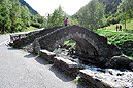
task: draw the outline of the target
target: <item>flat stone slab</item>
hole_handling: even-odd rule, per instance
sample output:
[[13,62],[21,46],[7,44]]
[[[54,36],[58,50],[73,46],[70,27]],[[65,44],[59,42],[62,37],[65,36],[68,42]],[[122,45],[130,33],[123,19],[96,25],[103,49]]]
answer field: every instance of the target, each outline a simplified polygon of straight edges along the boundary
[[[80,69],[79,74],[81,81],[88,83],[88,85],[90,85],[94,87],[95,88],[133,88],[133,72],[112,72],[115,70],[107,70],[109,71],[105,73],[93,71],[86,69],[88,70],[81,70]],[[114,74],[115,73],[117,74]]]
[[56,54],[47,50],[40,50],[40,51],[39,55],[43,58],[44,58],[49,61],[52,62],[54,62],[55,58],[53,58],[57,55]]
[[55,59],[54,66],[55,66],[61,70],[68,74],[72,77],[76,77],[79,71],[80,66],[77,65],[79,64],[75,62],[68,59],[66,59],[62,57],[55,57]]
[[64,63],[69,66],[67,67],[69,68],[78,68],[78,64],[75,62],[68,59],[66,59],[62,57],[55,57],[57,61],[62,62],[60,63]]
[[54,55],[56,54],[47,50],[40,50],[40,52],[46,53],[48,55]]

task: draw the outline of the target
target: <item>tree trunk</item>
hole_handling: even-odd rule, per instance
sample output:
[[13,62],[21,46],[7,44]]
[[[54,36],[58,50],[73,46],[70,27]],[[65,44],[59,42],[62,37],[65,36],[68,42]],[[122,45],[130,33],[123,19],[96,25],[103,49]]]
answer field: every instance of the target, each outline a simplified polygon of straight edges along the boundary
[[125,20],[125,32],[127,30],[126,23],[126,17]]

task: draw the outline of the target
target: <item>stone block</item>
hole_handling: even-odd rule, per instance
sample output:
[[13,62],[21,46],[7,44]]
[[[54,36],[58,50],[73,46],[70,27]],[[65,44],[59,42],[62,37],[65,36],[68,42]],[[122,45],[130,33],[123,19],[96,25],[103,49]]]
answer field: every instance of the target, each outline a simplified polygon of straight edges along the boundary
[[55,59],[54,66],[55,66],[66,73],[67,74],[71,76],[72,77],[76,77],[79,71],[80,67],[79,65],[78,67],[78,63],[75,62],[68,59],[66,59],[62,57],[55,57]]
[[55,58],[53,58],[57,55],[55,53],[45,50],[40,50],[39,55],[40,56],[43,58],[44,58],[50,62],[54,62]]
[[122,69],[127,69],[132,70],[133,68],[133,64],[132,66],[133,60],[132,59],[125,55],[120,55],[122,56],[113,56],[106,64],[106,66],[110,67],[108,68],[113,68],[117,69],[121,68]]
[[[92,87],[93,88],[132,88],[133,86],[131,79],[132,81],[133,79],[132,77],[133,73],[131,72],[118,72],[117,74],[113,75],[113,74],[98,72],[90,70],[86,69],[88,70],[80,70],[79,73],[81,83],[83,83],[87,84],[87,85]],[[122,74],[123,75],[118,75],[118,74]],[[116,71],[114,72],[116,73]]]

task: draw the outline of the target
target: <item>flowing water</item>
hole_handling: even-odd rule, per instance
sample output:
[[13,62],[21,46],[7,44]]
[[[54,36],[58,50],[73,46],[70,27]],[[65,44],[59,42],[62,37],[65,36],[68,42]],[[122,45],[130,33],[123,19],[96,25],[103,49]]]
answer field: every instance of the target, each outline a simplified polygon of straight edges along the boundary
[[55,49],[54,51],[57,55],[58,56],[62,57],[66,59],[68,59],[75,62],[79,64],[79,66],[85,70],[89,70],[89,71],[94,73],[95,74],[99,74],[97,75],[103,74],[104,74],[104,75],[103,79],[107,81],[112,83],[113,82],[114,82],[114,86],[117,86],[117,84],[122,85],[122,88],[133,88],[133,80],[132,82],[133,78],[133,72],[125,69],[118,69],[120,70],[114,69],[104,69],[96,66],[90,63],[84,63],[84,62],[79,60],[79,57],[75,55],[71,55],[69,51],[69,50],[62,48],[57,48],[59,49]]

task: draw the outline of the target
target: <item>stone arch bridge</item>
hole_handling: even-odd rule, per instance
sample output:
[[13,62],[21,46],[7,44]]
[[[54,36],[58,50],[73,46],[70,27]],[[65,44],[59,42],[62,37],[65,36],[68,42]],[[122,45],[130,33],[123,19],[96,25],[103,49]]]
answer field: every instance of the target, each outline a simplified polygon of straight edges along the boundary
[[112,56],[120,55],[121,53],[119,49],[116,46],[107,44],[107,38],[106,38],[95,33],[88,29],[82,27],[76,26],[69,26],[65,27],[55,27],[42,30],[36,31],[31,32],[17,35],[12,35],[10,36],[12,43],[9,44],[17,48],[23,47],[28,45],[32,45],[32,49],[36,52],[40,51],[41,49],[45,49],[51,51],[55,50],[57,48],[64,43],[65,40],[71,39],[75,41],[76,43],[76,48],[78,53],[85,53],[89,57],[96,58],[95,60],[99,62],[103,62],[104,63],[108,61]]

